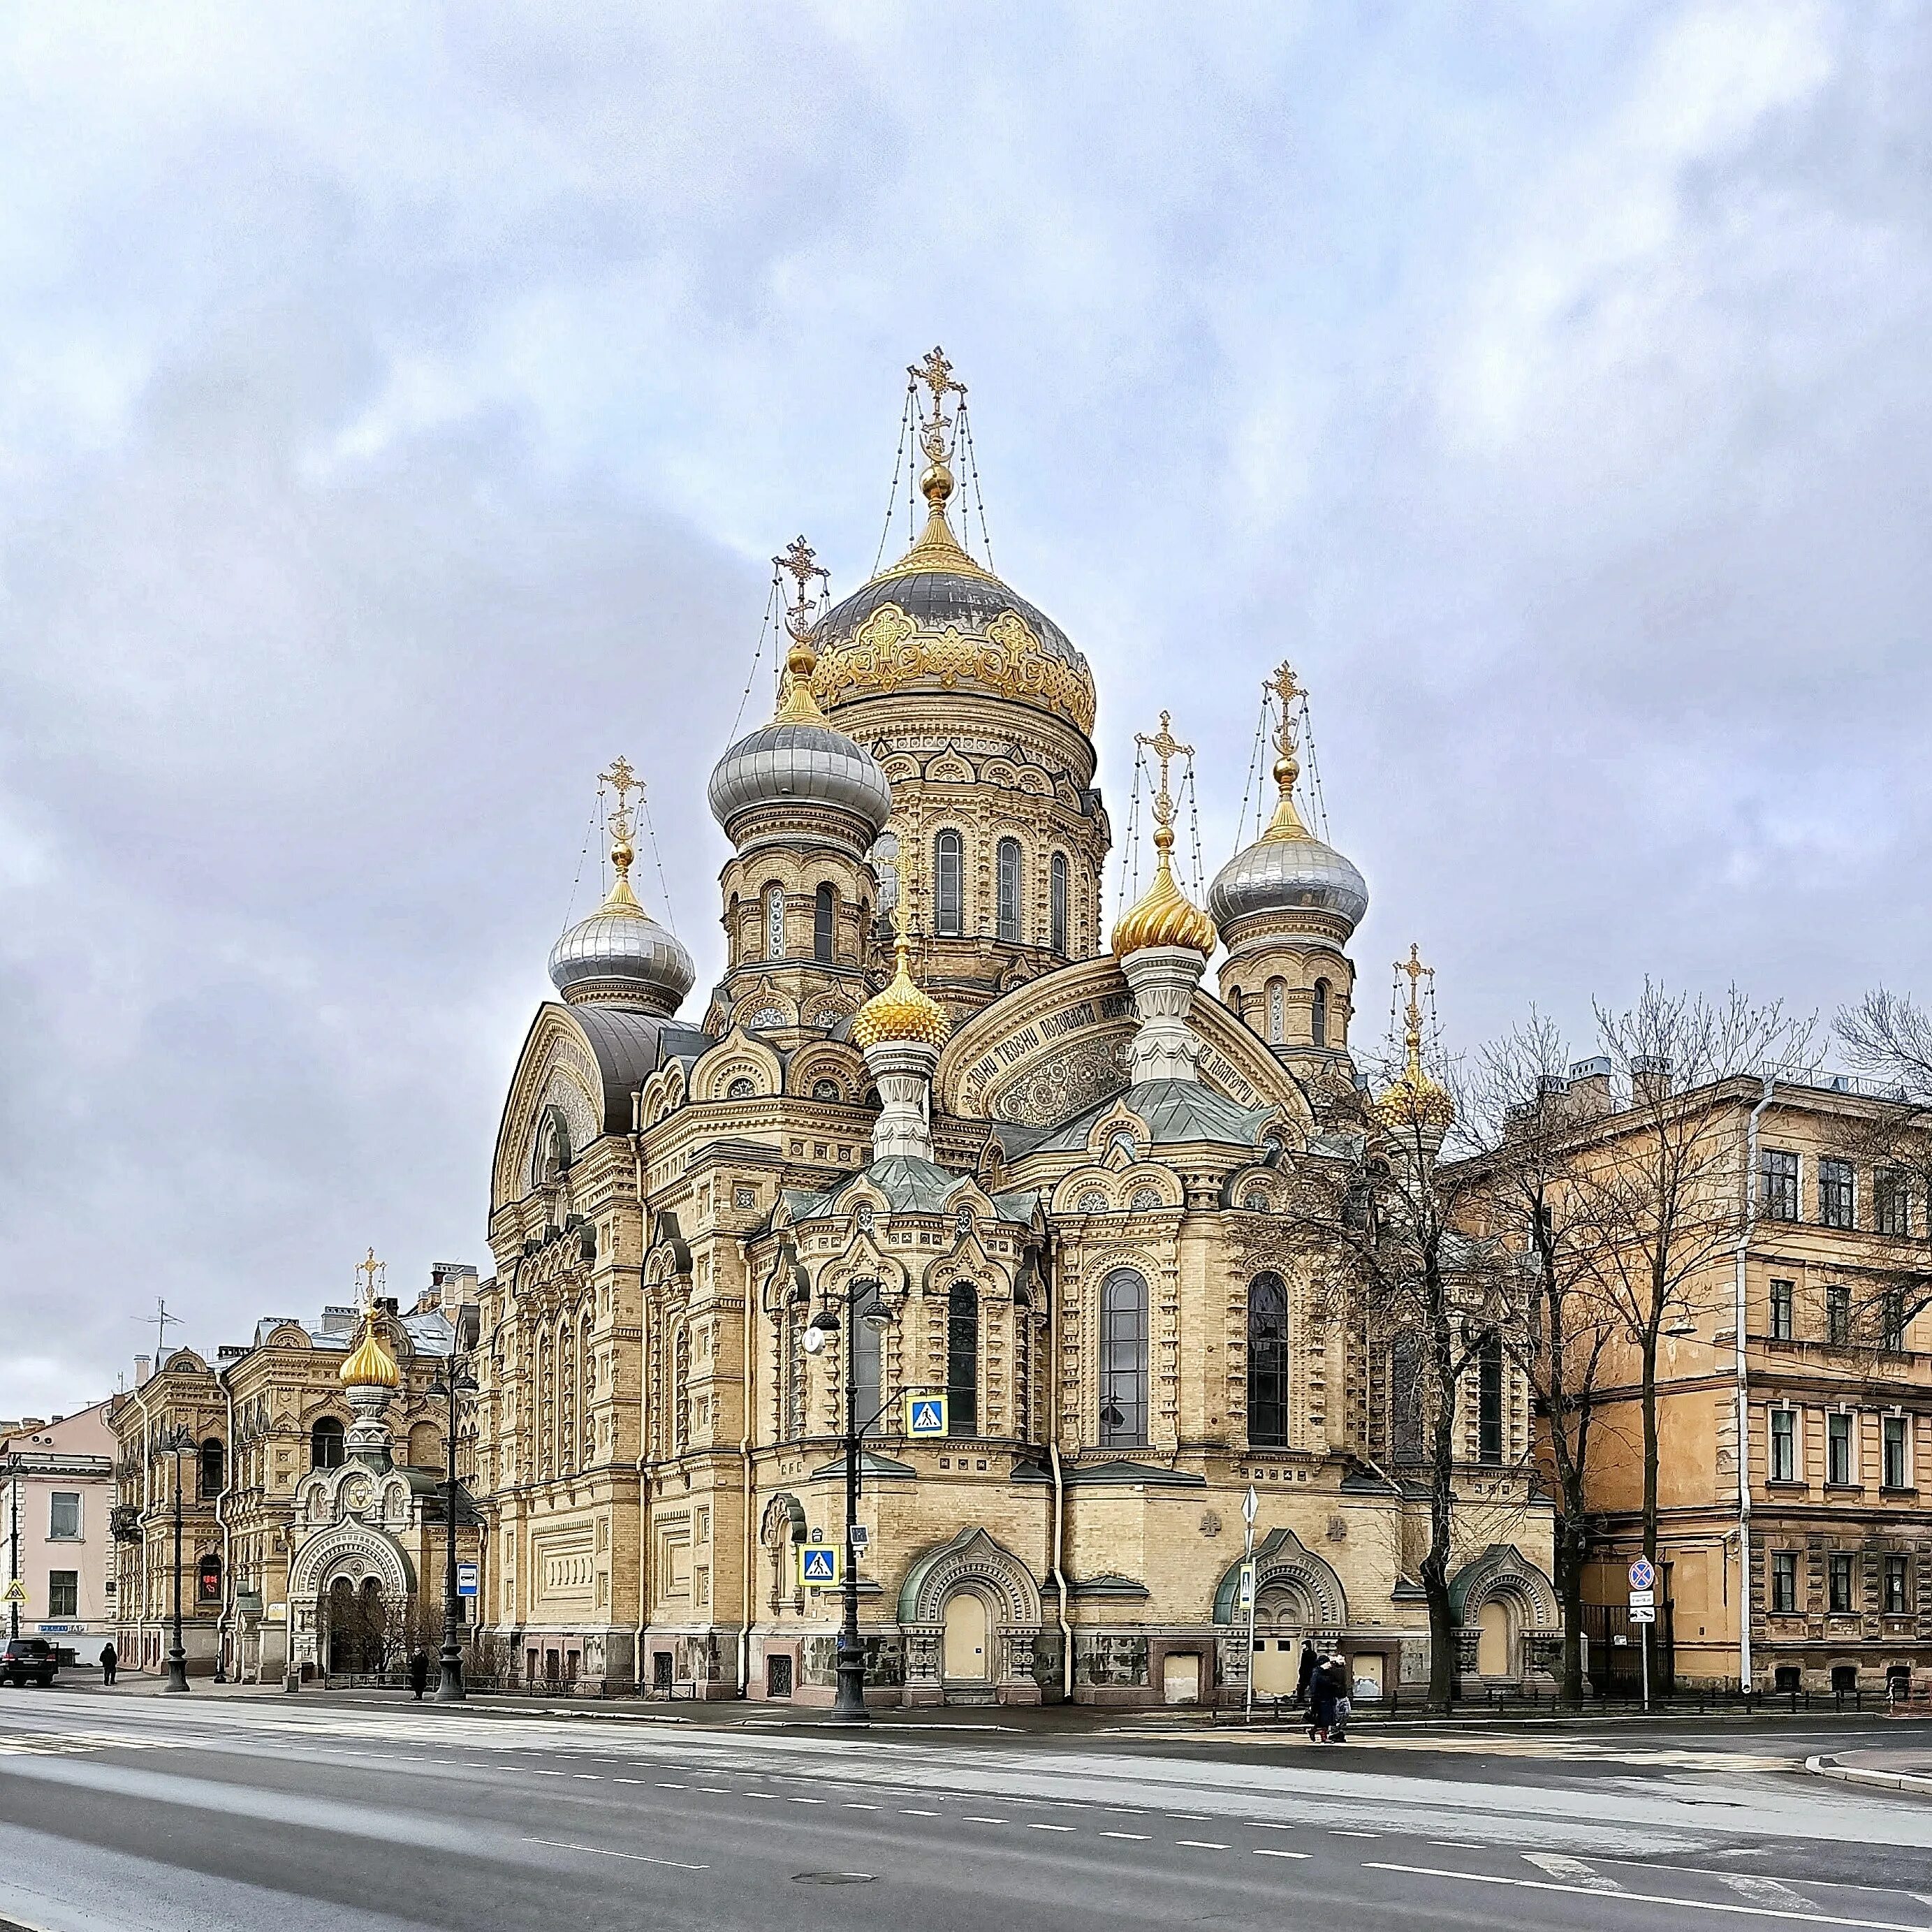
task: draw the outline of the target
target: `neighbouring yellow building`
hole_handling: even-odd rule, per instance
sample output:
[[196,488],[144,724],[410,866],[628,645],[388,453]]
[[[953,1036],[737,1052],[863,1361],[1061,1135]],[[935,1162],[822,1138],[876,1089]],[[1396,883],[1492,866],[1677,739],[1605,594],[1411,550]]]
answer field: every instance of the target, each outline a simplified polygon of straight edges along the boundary
[[[635,894],[632,771],[612,767],[612,886],[599,908],[563,933],[503,1107],[490,1189],[495,1275],[480,1288],[473,1489],[484,1521],[482,1618],[524,1679],[593,1691],[830,1700],[839,1602],[806,1580],[806,1552],[843,1543],[847,1377],[861,1419],[862,1627],[869,1696],[884,1702],[1210,1702],[1292,1690],[1303,1640],[1347,1652],[1363,1691],[1426,1682],[1429,1624],[1414,1574],[1428,1504],[1391,1460],[1388,1366],[1290,1270],[1255,1266],[1270,1220],[1354,1094],[1353,934],[1368,903],[1364,878],[1297,802],[1301,694],[1284,668],[1276,682],[1279,808],[1195,904],[1174,875],[1174,734],[1152,734],[1154,884],[1107,932],[1101,878],[1112,829],[1096,783],[1095,677],[1068,634],[970,553],[954,528],[953,436],[964,394],[936,351],[919,370],[926,527],[903,556],[835,602],[802,541],[789,552],[789,647],[772,718],[724,752],[708,801],[730,846],[720,878],[724,976],[695,1000],[691,956]],[[1503,1360],[1466,1401],[1454,1594],[1470,1680],[1544,1682],[1556,1635],[1548,1504],[1534,1482],[1526,1380]],[[1257,1496],[1256,1643],[1240,1600],[1245,1496]],[[945,1397],[945,1433],[911,1433],[909,1395]],[[686,803],[656,808],[688,836]]]

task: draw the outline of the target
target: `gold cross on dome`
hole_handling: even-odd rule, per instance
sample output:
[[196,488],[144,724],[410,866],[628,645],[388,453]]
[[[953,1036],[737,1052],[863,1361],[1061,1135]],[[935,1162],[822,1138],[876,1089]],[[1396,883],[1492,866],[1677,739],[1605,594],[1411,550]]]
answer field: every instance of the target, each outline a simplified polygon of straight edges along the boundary
[[1278,668],[1273,678],[1268,680],[1268,687],[1276,694],[1285,714],[1289,710],[1296,698],[1306,695],[1306,688],[1300,686],[1291,666],[1285,661]]
[[358,1284],[365,1311],[373,1308],[377,1283],[386,1275],[386,1264],[376,1258],[372,1245],[369,1249],[364,1261],[356,1264],[355,1271],[358,1277]]
[[908,374],[915,382],[923,382],[932,393],[932,421],[940,420],[944,398],[950,393],[964,399],[967,393],[965,386],[953,379],[952,364],[937,344],[920,363],[908,366]]
[[1169,790],[1169,769],[1172,760],[1178,756],[1192,757],[1195,747],[1176,740],[1171,734],[1171,713],[1164,709],[1160,714],[1160,729],[1155,735],[1136,734],[1136,743],[1152,751],[1160,762],[1160,777],[1154,807],[1157,819],[1163,826],[1172,818],[1173,808]]
[[1420,982],[1426,977],[1432,982],[1433,968],[1420,962],[1418,944],[1412,942],[1408,960],[1396,962],[1396,971],[1409,979],[1407,1017],[1411,1027],[1419,1025],[1420,1018],[1418,995]]
[[609,770],[599,774],[599,784],[609,785],[617,794],[618,808],[620,812],[626,809],[629,794],[634,790],[641,794],[644,789],[643,783],[626,759],[620,756],[615,760]]
[[775,567],[790,574],[796,581],[796,593],[793,601],[794,608],[804,603],[809,580],[815,576],[829,586],[829,572],[817,564],[815,551],[802,534],[780,555],[773,559]]

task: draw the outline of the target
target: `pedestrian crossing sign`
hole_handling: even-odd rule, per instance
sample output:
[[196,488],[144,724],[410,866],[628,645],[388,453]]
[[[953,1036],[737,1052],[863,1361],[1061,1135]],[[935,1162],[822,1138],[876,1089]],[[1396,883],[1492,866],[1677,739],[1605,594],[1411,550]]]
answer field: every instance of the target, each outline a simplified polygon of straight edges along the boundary
[[947,1399],[944,1394],[908,1396],[906,1399],[905,1432],[908,1437],[917,1438],[946,1436],[949,1429]]
[[842,1582],[842,1550],[835,1544],[806,1544],[797,1545],[799,1582],[802,1588],[836,1588]]
[[25,1580],[16,1577],[10,1582],[3,1595],[0,1595],[0,1602],[9,1605],[26,1605],[28,1600],[28,1591]]

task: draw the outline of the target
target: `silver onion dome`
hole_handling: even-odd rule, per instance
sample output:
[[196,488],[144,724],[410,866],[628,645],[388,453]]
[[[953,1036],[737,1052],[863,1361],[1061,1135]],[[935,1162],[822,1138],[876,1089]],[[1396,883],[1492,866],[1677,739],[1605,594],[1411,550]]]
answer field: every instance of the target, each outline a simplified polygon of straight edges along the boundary
[[1326,843],[1303,832],[1298,837],[1264,837],[1240,852],[1214,878],[1208,895],[1208,910],[1223,935],[1233,922],[1257,913],[1308,909],[1327,912],[1344,921],[1352,932],[1368,909],[1368,891],[1363,876],[1351,861]]
[[750,734],[730,748],[714,769],[707,792],[711,811],[729,836],[737,822],[754,808],[794,802],[829,807],[849,814],[865,828],[860,846],[868,845],[886,824],[892,808],[891,788],[876,758],[848,736],[818,718],[781,718]]
[[692,957],[676,937],[642,910],[626,888],[620,899],[616,892],[595,913],[566,929],[549,954],[549,975],[559,992],[571,1004],[624,1005],[668,1016],[674,1012],[695,982]]

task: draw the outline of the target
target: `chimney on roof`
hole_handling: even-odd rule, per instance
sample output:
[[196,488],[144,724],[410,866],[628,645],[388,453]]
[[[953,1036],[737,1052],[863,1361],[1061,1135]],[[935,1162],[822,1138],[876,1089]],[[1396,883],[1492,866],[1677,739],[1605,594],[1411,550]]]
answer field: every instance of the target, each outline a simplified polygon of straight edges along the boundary
[[1597,1056],[1574,1063],[1570,1070],[1570,1097],[1573,1109],[1580,1117],[1591,1118],[1614,1112],[1615,1102],[1611,1084],[1612,1064],[1608,1056]]
[[1671,1095],[1673,1087],[1673,1066],[1668,1055],[1641,1055],[1634,1057],[1630,1064],[1634,1104],[1640,1107],[1654,1107]]
[[150,1379],[153,1372],[153,1358],[147,1354],[136,1354],[134,1359],[135,1383],[136,1388],[143,1385]]
[[358,1311],[351,1306],[327,1305],[322,1310],[321,1325],[322,1334],[327,1337],[346,1339],[353,1336],[358,1324]]

